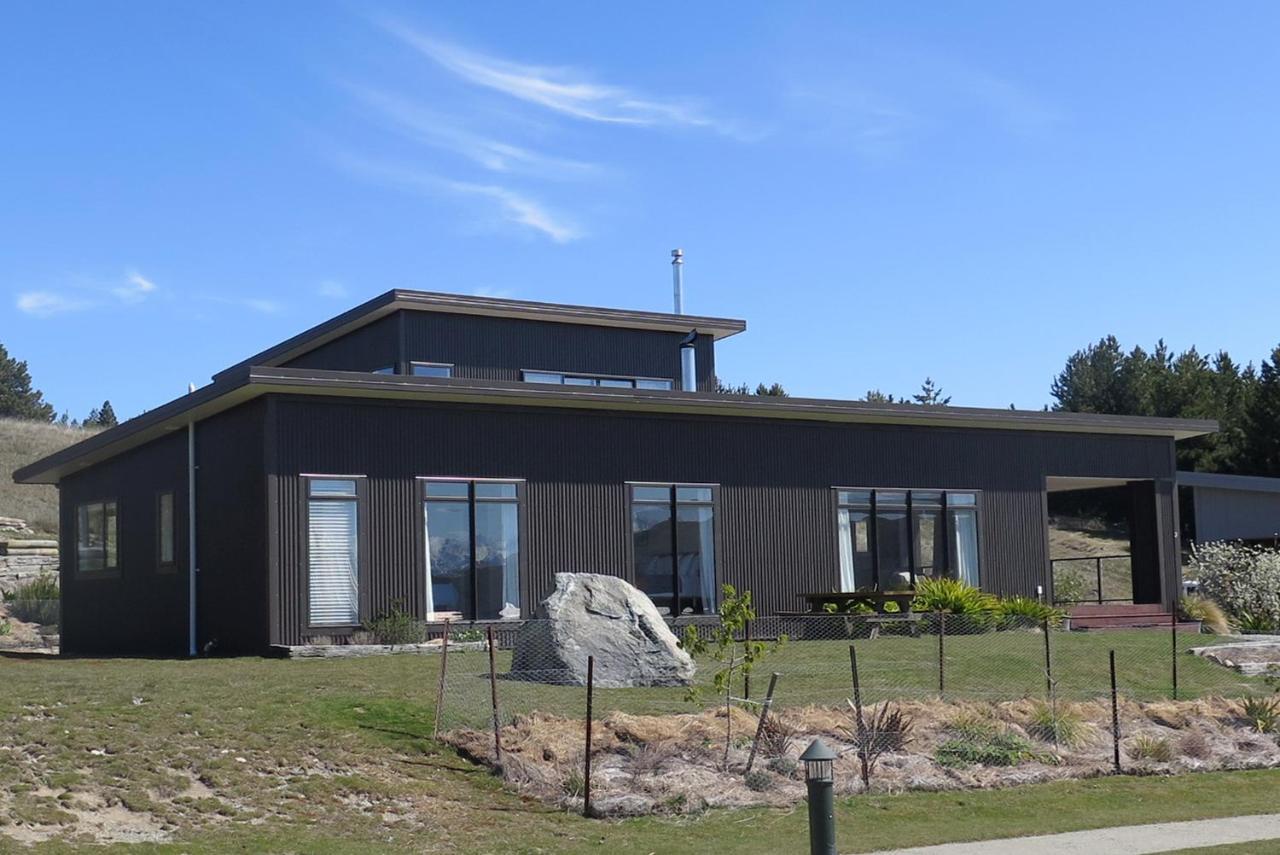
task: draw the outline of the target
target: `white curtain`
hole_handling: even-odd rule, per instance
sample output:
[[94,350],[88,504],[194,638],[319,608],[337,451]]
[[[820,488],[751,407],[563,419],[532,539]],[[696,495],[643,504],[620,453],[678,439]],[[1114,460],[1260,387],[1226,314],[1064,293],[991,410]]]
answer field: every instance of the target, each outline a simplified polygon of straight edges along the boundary
[[314,626],[329,625],[341,626],[358,624],[359,620],[357,539],[357,507],[355,501],[313,500],[309,504],[309,566],[310,624]]
[[424,503],[424,533],[425,555],[425,602],[426,620],[433,621],[435,617],[432,571],[432,554],[430,530],[430,516],[429,511],[430,503]]
[[966,509],[953,511],[954,549],[956,575],[958,579],[976,587],[980,584],[976,510]]
[[842,508],[839,512],[838,537],[840,584],[842,591],[852,592],[857,590],[857,585],[854,564],[854,547],[850,511]]
[[701,594],[705,612],[710,613],[715,611],[717,606],[715,570],[715,556],[713,511],[709,508],[699,509],[700,529],[701,579]]

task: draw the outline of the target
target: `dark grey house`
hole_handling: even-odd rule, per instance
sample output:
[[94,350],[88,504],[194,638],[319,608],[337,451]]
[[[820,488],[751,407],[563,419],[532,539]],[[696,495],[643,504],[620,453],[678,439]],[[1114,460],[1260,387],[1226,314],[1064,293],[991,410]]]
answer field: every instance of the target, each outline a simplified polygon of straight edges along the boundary
[[925,576],[956,576],[998,592],[1049,593],[1046,499],[1049,490],[1119,483],[1131,492],[1134,590],[1138,602],[1170,602],[1179,590],[1174,442],[1215,430],[1212,422],[722,395],[715,392],[715,346],[745,329],[744,321],[394,290],[215,375],[212,384],[15,472],[16,481],[60,485],[64,648],[68,653],[253,653],[322,636],[341,641],[366,621],[398,603],[427,619],[502,621],[530,616],[557,571],[591,571],[625,576],[672,616],[712,612],[721,583],[751,590],[765,614],[800,608],[799,592],[901,587]]
[[1179,489],[1182,535],[1184,547],[1194,542],[1233,541],[1270,546],[1280,545],[1280,478],[1181,471],[1176,476]]

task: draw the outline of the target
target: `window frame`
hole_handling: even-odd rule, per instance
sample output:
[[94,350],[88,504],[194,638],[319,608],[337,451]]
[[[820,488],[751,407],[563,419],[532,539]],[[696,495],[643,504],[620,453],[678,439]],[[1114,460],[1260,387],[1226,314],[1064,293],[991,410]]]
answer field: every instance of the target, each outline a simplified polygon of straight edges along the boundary
[[[178,538],[177,491],[172,488],[157,491],[155,495],[155,555],[156,573],[161,574],[172,574],[176,572],[178,567],[179,543]],[[168,561],[164,560],[163,551],[163,517],[161,511],[163,500],[168,495],[170,502],[170,532],[172,555]]]
[[[298,476],[303,486],[300,491],[302,530],[300,552],[303,575],[302,587],[304,616],[302,633],[307,636],[340,634],[360,630],[370,613],[368,554],[369,550],[369,523],[367,475],[304,473]],[[311,618],[310,506],[312,499],[310,483],[317,480],[347,480],[355,482],[356,492],[354,497],[325,496],[313,497],[321,501],[356,501],[357,621],[350,624],[313,624]]]
[[[934,576],[924,578],[944,578],[957,579],[953,542],[954,532],[952,511],[958,509],[974,510],[976,517],[976,541],[979,583],[983,578],[983,560],[985,553],[982,522],[984,515],[983,490],[971,488],[833,486],[830,491],[837,560],[837,578],[839,563],[839,514],[842,509],[863,509],[869,512],[868,544],[872,562],[873,591],[884,592],[880,571],[880,558],[878,538],[877,493],[906,493],[905,505],[895,507],[905,507],[908,530],[908,546],[910,585],[914,590],[920,577],[917,550],[913,493],[939,493],[940,504],[926,506],[938,509],[942,528],[942,549],[935,540],[933,566]],[[841,502],[841,492],[863,492],[869,494],[868,504]],[[947,500],[951,494],[974,495],[973,504],[953,505]]]
[[[629,388],[634,391],[640,389],[638,384],[642,382],[667,383],[666,389],[645,389],[641,391],[675,391],[677,383],[673,378],[642,375],[628,375],[542,369],[526,369],[521,369],[521,382],[528,382],[543,385],[574,385],[586,388],[600,389],[617,388]],[[560,376],[560,383],[547,383],[527,379],[527,374],[539,374]],[[615,386],[602,386],[599,381],[629,381],[629,387]],[[589,383],[572,384],[565,382],[568,378],[593,381]]]
[[[425,377],[429,379],[454,379],[454,375],[455,363],[449,363],[415,360],[406,362],[407,376],[414,376]],[[416,366],[447,369],[448,372],[446,376],[442,377],[431,375],[421,375],[415,374],[413,369]]]
[[[121,503],[117,497],[98,497],[75,503],[73,511],[72,544],[73,548],[75,573],[76,578],[88,580],[97,579],[113,579],[120,578],[122,565],[122,544],[120,539]],[[116,559],[114,565],[107,565],[105,540],[103,547],[103,568],[88,570],[82,568],[80,550],[80,512],[82,508],[101,504],[103,511],[104,540],[106,536],[106,507],[109,503],[115,506],[115,529]]]
[[[417,600],[417,612],[423,619],[433,623],[441,622],[427,613],[427,588],[432,581],[427,571],[427,543],[426,488],[427,483],[462,483],[467,485],[467,497],[433,497],[435,501],[453,502],[467,505],[469,533],[469,569],[472,581],[471,609],[473,617],[459,619],[471,623],[503,622],[503,618],[480,618],[474,616],[478,614],[477,587],[474,583],[476,568],[476,504],[515,504],[517,519],[517,569],[519,585],[520,617],[514,620],[528,620],[532,613],[528,568],[526,489],[528,480],[518,477],[415,476],[416,525],[415,532],[417,578],[424,581]],[[474,486],[487,483],[513,484],[516,489],[516,498],[478,497]]]
[[[677,536],[677,512],[680,505],[688,506],[711,507],[712,513],[714,554],[712,567],[714,602],[705,606],[702,616],[716,615],[720,602],[722,579],[721,563],[724,555],[724,539],[721,502],[721,485],[716,483],[689,481],[668,482],[643,480],[644,481],[624,481],[626,548],[627,569],[625,579],[639,590],[636,572],[635,533],[633,527],[635,506],[659,506],[664,503],[654,500],[636,500],[633,493],[636,486],[668,489],[668,497],[665,504],[671,514],[672,526],[672,606],[667,617],[673,620],[683,617],[680,594]],[[707,488],[712,492],[710,501],[691,500],[677,501],[676,491],[682,488]]]

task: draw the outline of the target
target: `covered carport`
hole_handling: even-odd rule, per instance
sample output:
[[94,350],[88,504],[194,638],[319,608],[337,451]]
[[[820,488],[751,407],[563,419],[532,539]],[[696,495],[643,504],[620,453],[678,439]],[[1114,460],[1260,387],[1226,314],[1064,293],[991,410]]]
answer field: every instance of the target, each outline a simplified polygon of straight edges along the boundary
[[1183,540],[1185,547],[1195,542],[1235,541],[1268,546],[1280,546],[1280,478],[1181,471],[1177,474]]

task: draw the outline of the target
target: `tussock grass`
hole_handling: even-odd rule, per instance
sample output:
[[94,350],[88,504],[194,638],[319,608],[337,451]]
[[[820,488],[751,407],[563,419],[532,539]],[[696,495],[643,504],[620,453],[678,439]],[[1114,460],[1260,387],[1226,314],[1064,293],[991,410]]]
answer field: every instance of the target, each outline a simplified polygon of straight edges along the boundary
[[0,417],[0,516],[23,518],[38,534],[55,535],[58,530],[58,494],[55,487],[47,485],[20,485],[13,482],[12,473],[19,468],[91,436],[98,431],[91,429],[62,427],[56,424]]

